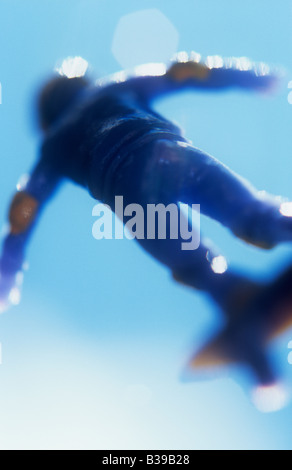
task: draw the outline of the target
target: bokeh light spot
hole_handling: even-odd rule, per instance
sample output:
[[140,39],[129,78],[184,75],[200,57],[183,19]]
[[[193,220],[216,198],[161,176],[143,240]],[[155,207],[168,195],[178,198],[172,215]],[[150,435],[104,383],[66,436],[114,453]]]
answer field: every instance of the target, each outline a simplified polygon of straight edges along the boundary
[[264,413],[269,413],[276,412],[284,408],[287,404],[289,400],[288,392],[285,387],[281,384],[275,384],[268,386],[260,386],[256,388],[253,392],[252,397],[253,404],[257,407],[258,410]]
[[226,272],[228,268],[227,262],[224,256],[218,256],[214,258],[213,259],[211,263],[211,267],[214,273],[218,274],[222,274]]
[[88,68],[88,62],[84,59],[82,57],[78,56],[79,57],[69,57],[63,60],[61,66],[57,66],[54,70],[62,76],[65,76],[70,79],[71,78],[83,77],[85,74]]
[[280,213],[284,216],[288,217],[292,217],[292,202],[284,202],[286,203],[282,203],[280,207]]
[[163,62],[167,61],[174,55],[178,48],[179,36],[178,32],[172,23],[157,9],[147,9],[123,16],[119,21],[115,31],[112,46],[112,53],[119,64],[124,68],[131,68],[137,65],[150,62]]

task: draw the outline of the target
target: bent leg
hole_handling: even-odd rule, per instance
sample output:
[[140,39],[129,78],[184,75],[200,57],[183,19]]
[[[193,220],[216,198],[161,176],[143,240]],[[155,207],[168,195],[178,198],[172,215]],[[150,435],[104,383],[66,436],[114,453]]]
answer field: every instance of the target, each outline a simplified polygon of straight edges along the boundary
[[[167,205],[181,201],[190,204],[200,204],[202,212],[229,227],[236,233],[245,236],[249,235],[254,243],[264,242],[271,245],[283,239],[285,234],[279,223],[274,228],[274,234],[270,226],[272,217],[280,214],[276,201],[262,198],[252,187],[206,154],[192,148],[185,143],[176,143],[158,140],[155,144],[139,149],[139,153],[128,159],[127,164],[114,182],[115,195],[124,195],[125,204],[141,203],[145,212],[148,204],[162,204]],[[147,252],[170,269],[175,280],[194,288],[207,292],[221,308],[227,316],[227,327],[222,340],[211,346],[211,352],[215,354],[216,362],[221,353],[230,360],[243,361],[253,369],[261,383],[267,384],[274,381],[274,375],[264,353],[262,340],[267,329],[266,317],[272,299],[275,303],[282,295],[282,279],[280,289],[272,290],[272,297],[266,296],[270,291],[270,286],[260,285],[228,268],[223,259],[204,239],[196,250],[186,251],[182,250],[182,243],[186,241],[179,236],[173,239],[143,238],[138,241]],[[206,354],[201,354],[201,358],[206,365]],[[210,360],[210,352],[207,346],[207,360]],[[275,315],[278,319],[279,308]]]
[[251,184],[233,172],[211,156],[183,142],[172,142],[165,140],[156,141],[153,155],[148,167],[150,185],[153,193],[158,193],[161,200],[168,200],[170,195],[180,201],[189,204],[200,204],[202,213],[218,221],[230,229],[238,237],[251,244],[264,248],[271,248],[280,243],[292,240],[292,218],[281,214],[281,201],[277,198],[256,190]]

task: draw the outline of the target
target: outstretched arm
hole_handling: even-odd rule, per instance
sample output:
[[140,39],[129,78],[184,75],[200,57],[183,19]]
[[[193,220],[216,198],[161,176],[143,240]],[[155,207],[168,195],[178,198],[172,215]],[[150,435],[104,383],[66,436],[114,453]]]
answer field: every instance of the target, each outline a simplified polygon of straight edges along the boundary
[[150,64],[135,68],[135,77],[127,78],[121,74],[117,74],[111,78],[116,81],[116,85],[120,90],[136,92],[144,102],[149,102],[167,93],[187,89],[212,90],[221,90],[234,87],[259,91],[268,91],[275,86],[279,78],[275,73],[271,72],[268,66],[262,63],[256,64],[251,62],[246,58],[237,58],[223,59],[219,56],[210,56],[204,62],[198,54],[192,53],[189,55],[183,52],[178,54],[175,59],[168,68],[163,64]]
[[10,304],[17,303],[19,298],[19,293],[26,248],[28,241],[42,209],[44,205],[52,195],[60,180],[60,178],[47,162],[41,160],[34,169],[28,182],[25,188],[16,193],[10,206],[9,213],[9,231],[4,241],[3,246],[2,255],[0,259],[0,313],[6,309]]

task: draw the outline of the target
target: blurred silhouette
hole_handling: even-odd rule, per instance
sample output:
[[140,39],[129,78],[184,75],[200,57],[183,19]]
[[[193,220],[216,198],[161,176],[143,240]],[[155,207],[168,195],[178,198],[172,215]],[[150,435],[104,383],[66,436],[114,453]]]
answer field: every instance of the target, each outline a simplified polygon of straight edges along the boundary
[[[276,86],[278,78],[265,64],[254,64],[245,58],[223,60],[220,56],[209,57],[204,62],[197,53],[179,53],[170,65],[152,64],[136,68],[132,76],[122,72],[106,80],[100,80],[94,86],[86,76],[86,61],[80,58],[67,59],[54,77],[45,85],[40,94],[38,104],[39,123],[44,135],[40,157],[25,186],[19,189],[11,204],[9,216],[10,230],[4,241],[0,270],[0,296],[2,310],[19,301],[19,293],[26,246],[43,208],[65,178],[89,190],[92,197],[114,208],[115,195],[123,196],[125,204],[140,204],[145,210],[148,204],[200,204],[202,213],[218,221],[240,238],[260,248],[270,249],[280,243],[292,241],[292,205],[257,190],[246,181],[211,156],[193,147],[179,128],[151,109],[152,101],[166,94],[188,89],[204,92],[236,88],[249,91],[268,92]],[[266,352],[267,342],[291,323],[291,267],[271,284],[260,284],[227,267],[225,259],[203,238],[197,250],[182,250],[182,237],[161,239],[157,235],[153,238],[141,237],[138,241],[147,252],[169,268],[175,281],[208,293],[226,315],[226,328],[190,361],[190,368],[212,368],[219,365],[237,362],[244,364],[252,370],[258,384],[270,389],[278,383],[277,373],[272,368]],[[145,211],[145,227],[147,227],[147,211]]]

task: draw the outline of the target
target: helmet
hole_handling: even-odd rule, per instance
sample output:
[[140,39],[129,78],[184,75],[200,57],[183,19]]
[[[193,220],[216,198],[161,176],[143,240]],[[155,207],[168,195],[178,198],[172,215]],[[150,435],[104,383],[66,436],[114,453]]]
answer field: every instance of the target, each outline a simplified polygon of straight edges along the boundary
[[66,76],[60,76],[58,75],[47,82],[40,92],[38,100],[38,113],[40,126],[42,130],[46,131],[63,115],[64,115],[75,101],[80,92],[88,87],[90,83],[84,76],[80,77],[69,78]]

